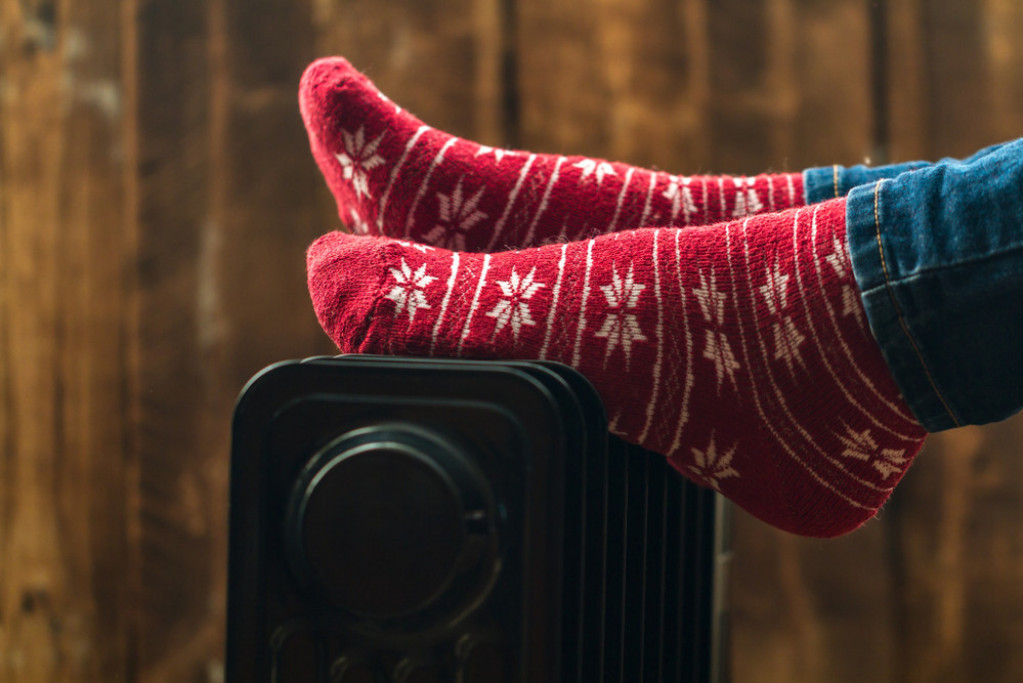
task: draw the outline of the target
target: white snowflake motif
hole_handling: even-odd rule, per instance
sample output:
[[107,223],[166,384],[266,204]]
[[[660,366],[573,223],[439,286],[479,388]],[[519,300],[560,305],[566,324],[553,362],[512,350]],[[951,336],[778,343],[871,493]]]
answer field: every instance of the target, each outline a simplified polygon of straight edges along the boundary
[[695,464],[687,466],[691,472],[715,490],[720,492],[720,481],[727,478],[740,476],[738,471],[734,469],[731,465],[737,446],[733,445],[728,451],[719,454],[716,445],[713,432],[712,432],[709,444],[704,451],[694,448],[690,449],[695,457]]
[[490,154],[494,156],[497,163],[501,163],[505,155],[513,156],[517,156],[518,153],[514,151],[500,148],[496,148],[484,145],[480,145],[477,150],[474,156],[478,156]]
[[637,308],[639,296],[647,286],[635,282],[633,265],[630,263],[628,271],[624,279],[620,277],[614,264],[612,264],[612,282],[600,287],[605,297],[609,311],[600,329],[595,333],[596,337],[608,339],[605,360],[605,365],[615,347],[621,346],[625,354],[627,367],[631,359],[631,347],[635,341],[646,341],[647,337],[643,334],[636,315],[624,311]]
[[738,388],[735,373],[741,366],[737,360],[726,335],[722,331],[707,330],[705,335],[706,343],[702,358],[711,360],[715,365],[718,393],[721,389],[726,374],[734,388]]
[[839,435],[839,439],[845,447],[841,456],[867,462],[878,447],[876,440],[871,436],[871,432],[868,428],[858,433],[846,425],[846,435]]
[[904,449],[891,449],[887,448],[881,450],[880,457],[872,462],[872,466],[881,474],[883,479],[887,479],[894,474],[897,474],[903,471],[909,460]]
[[583,169],[579,179],[580,183],[585,180],[591,175],[596,174],[597,186],[600,186],[605,176],[609,175],[618,177],[613,167],[610,163],[602,161],[599,162],[592,159],[584,159],[573,165],[573,167]]
[[702,270],[700,274],[700,287],[693,290],[705,319],[714,325],[719,327],[723,325],[725,308],[727,300],[726,294],[716,289],[716,276],[711,270],[709,281]]
[[754,178],[745,177],[743,178],[734,178],[733,181],[737,190],[736,197],[736,203],[733,212],[733,217],[739,218],[762,211],[764,207],[754,187]]
[[788,303],[787,299],[788,285],[791,276],[781,272],[780,264],[776,261],[773,272],[769,267],[766,271],[766,283],[758,289],[764,297],[770,314],[777,318],[772,327],[775,350],[774,359],[785,361],[790,373],[794,372],[794,363],[805,365],[798,349],[806,338],[797,328],[795,324],[785,313]]
[[383,132],[372,142],[366,143],[364,127],[360,127],[357,132],[353,134],[345,130],[341,130],[344,151],[334,154],[341,165],[344,179],[351,181],[357,197],[361,194],[369,197],[368,178],[368,172],[384,163],[384,159],[375,153],[385,134]]
[[877,442],[872,436],[869,429],[858,432],[846,425],[846,435],[839,435],[839,439],[845,447],[841,456],[869,463],[886,479],[892,475],[901,472],[908,461],[905,450],[888,448],[880,449]]
[[688,225],[691,215],[697,211],[690,186],[692,179],[691,177],[672,176],[669,181],[669,185],[662,195],[665,199],[671,200],[672,204],[672,221],[678,216],[680,209],[684,210],[685,224]]
[[400,269],[391,268],[390,273],[395,279],[396,284],[385,297],[396,303],[395,318],[403,312],[407,312],[410,324],[419,309],[427,309],[431,308],[424,293],[424,289],[439,278],[432,276],[426,275],[426,263],[414,272],[402,257]]
[[715,277],[712,270],[709,280],[701,270],[700,275],[700,287],[693,290],[704,317],[711,324],[705,335],[706,343],[702,358],[710,360],[714,363],[717,381],[717,388],[720,393],[726,374],[732,385],[737,388],[735,371],[741,367],[723,330],[726,297],[725,293],[716,289]]
[[516,342],[523,325],[535,326],[535,322],[531,316],[527,301],[533,297],[537,291],[546,285],[534,281],[535,267],[522,279],[513,267],[508,280],[496,282],[505,298],[501,299],[492,310],[484,315],[496,319],[495,336],[506,326],[510,326]]
[[844,283],[842,287],[842,316],[854,315],[858,324],[862,326],[864,322],[862,318],[863,312],[858,293],[852,284],[849,275],[851,268],[849,256],[844,244],[839,240],[837,236],[833,236],[832,240],[833,252],[825,256],[825,260],[830,264],[839,280]]
[[485,187],[480,187],[477,193],[470,198],[466,199],[462,183],[464,179],[460,178],[454,190],[448,195],[438,193],[439,213],[440,222],[424,237],[427,242],[461,252],[466,249],[465,235],[481,221],[487,218],[487,214],[479,210],[478,206],[484,192]]

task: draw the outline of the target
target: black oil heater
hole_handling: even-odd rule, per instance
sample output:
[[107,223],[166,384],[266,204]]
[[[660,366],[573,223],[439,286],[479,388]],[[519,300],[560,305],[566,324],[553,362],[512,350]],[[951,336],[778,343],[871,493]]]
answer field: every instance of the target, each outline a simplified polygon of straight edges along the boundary
[[342,356],[290,361],[271,366],[252,379],[238,400],[233,427],[231,486],[227,678],[228,682],[309,683],[685,682],[727,681],[725,592],[728,551],[727,508],[719,497],[684,480],[658,455],[610,437],[601,401],[587,380],[566,366],[551,363],[420,360],[371,356]]

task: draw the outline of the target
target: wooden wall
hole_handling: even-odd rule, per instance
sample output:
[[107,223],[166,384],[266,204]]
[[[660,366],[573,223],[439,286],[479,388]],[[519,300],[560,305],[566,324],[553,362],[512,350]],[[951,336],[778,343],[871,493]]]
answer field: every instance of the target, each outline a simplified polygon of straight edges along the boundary
[[[960,155],[1023,130],[1023,4],[1012,0],[138,0],[0,0],[0,681],[220,681],[223,675],[228,431],[232,401],[248,376],[270,361],[331,351],[315,322],[304,289],[303,248],[337,223],[308,151],[294,96],[300,72],[316,55],[345,54],[400,103],[434,125],[490,144],[596,155],[682,172],[796,170],[808,165]],[[1023,676],[1023,421],[934,437],[878,521],[841,540],[815,542],[778,533],[740,513],[735,524],[733,667],[736,681],[1006,681]]]

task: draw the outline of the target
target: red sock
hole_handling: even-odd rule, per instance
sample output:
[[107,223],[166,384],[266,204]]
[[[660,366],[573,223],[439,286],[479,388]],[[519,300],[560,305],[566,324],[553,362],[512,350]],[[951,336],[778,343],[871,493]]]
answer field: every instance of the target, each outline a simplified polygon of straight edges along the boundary
[[314,62],[305,72],[300,87],[300,104],[313,154],[337,202],[340,218],[357,234],[383,235],[465,251],[478,251],[535,246],[556,241],[572,240],[649,225],[696,226],[804,204],[802,174],[759,175],[755,177],[705,176],[682,177],[594,159],[493,149],[432,129],[390,101],[344,59],[332,58]]
[[801,534],[831,536],[852,530],[874,515],[909,466],[925,435],[902,401],[866,322],[849,262],[844,229],[844,199],[812,207],[692,229],[641,229],[584,241],[495,254],[458,253],[406,242],[330,233],[308,250],[309,285],[318,319],[342,351],[470,358],[552,359],[575,366],[594,383],[604,400],[614,434],[668,456],[679,472],[716,489],[771,525]]

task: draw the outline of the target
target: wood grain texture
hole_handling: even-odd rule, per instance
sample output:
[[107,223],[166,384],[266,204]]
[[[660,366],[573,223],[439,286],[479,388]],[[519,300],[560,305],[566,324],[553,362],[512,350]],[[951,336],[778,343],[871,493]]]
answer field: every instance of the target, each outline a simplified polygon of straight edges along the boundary
[[[303,250],[312,237],[339,224],[332,202],[309,155],[296,104],[297,77],[316,55],[344,54],[402,105],[432,125],[488,144],[600,156],[682,173],[797,170],[807,165],[961,155],[1023,131],[1023,5],[1013,0],[890,0],[879,5],[859,0],[261,0],[3,0],[0,4],[0,681],[217,681],[222,679],[229,418],[234,397],[248,376],[270,361],[332,351],[312,316],[304,286]],[[735,527],[732,666],[736,681],[1008,681],[1023,678],[1023,421],[934,436],[879,519],[842,540],[814,541],[781,534],[738,512]]]
[[60,681],[128,680],[131,643],[125,574],[131,571],[126,527],[129,460],[126,415],[127,334],[125,266],[129,245],[124,217],[122,93],[120,87],[119,7],[117,3],[28,2],[3,4],[0,15],[0,75],[0,169],[0,240],[2,381],[3,447],[0,483],[0,679],[15,681]]
[[223,525],[225,493],[212,487],[208,474],[215,458],[226,459],[226,452],[214,453],[205,412],[210,406],[203,329],[198,314],[202,300],[199,275],[204,233],[209,228],[212,183],[210,102],[211,36],[207,2],[139,3],[137,10],[138,53],[137,58],[137,196],[134,208],[138,229],[136,316],[137,361],[134,396],[139,457],[139,553],[138,676],[145,680],[202,680],[218,663],[222,596],[211,593],[220,578],[224,549],[214,528]]
[[647,166],[678,170],[706,168],[711,158],[706,132],[709,111],[707,14],[709,5],[705,0],[628,2],[624,0],[530,2],[516,2],[516,52],[519,68],[517,87],[521,110],[521,145],[538,151],[595,156]]

